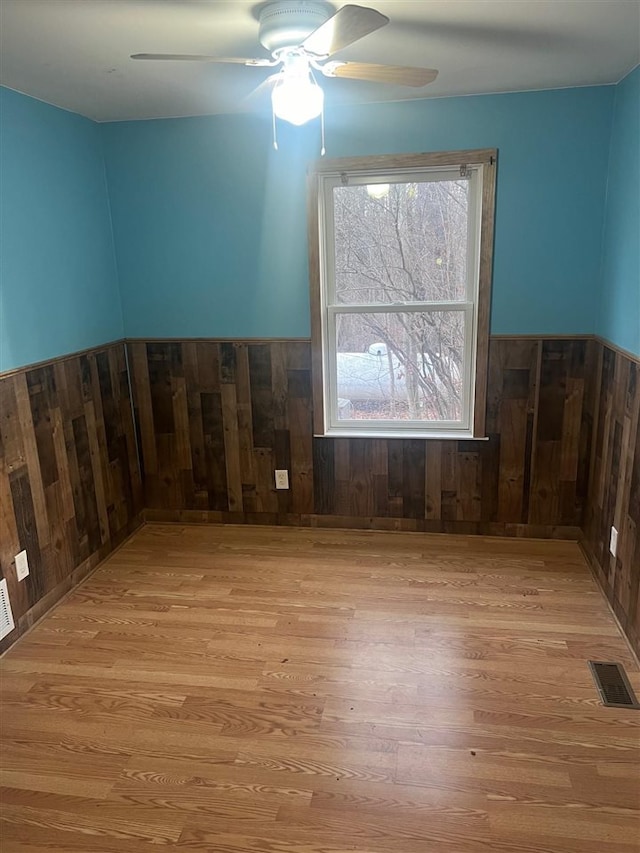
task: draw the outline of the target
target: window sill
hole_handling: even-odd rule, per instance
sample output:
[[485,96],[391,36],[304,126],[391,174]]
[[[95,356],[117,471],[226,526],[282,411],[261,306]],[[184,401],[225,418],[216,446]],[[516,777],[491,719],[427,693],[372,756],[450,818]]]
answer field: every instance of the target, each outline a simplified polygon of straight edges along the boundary
[[434,431],[422,432],[415,430],[350,430],[330,429],[323,434],[313,435],[318,438],[360,438],[383,439],[410,439],[472,441],[489,441],[489,436],[474,436],[468,431]]

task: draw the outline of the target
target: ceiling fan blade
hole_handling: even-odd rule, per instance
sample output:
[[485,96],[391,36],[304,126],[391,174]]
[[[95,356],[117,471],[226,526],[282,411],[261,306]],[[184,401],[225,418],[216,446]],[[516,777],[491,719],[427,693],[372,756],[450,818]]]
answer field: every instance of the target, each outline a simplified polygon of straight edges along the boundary
[[435,80],[438,74],[438,70],[417,67],[399,66],[353,62],[331,62],[322,68],[323,73],[327,76],[374,82],[417,87],[422,87]]
[[136,60],[187,61],[191,61],[215,63],[240,64],[248,66],[266,66],[278,64],[268,59],[256,59],[217,57],[205,55],[173,54],[158,54],[142,53],[133,55],[129,58]]
[[339,9],[335,14],[316,29],[303,41],[301,46],[307,51],[318,56],[329,56],[385,25],[389,22],[389,18],[373,9],[354,5],[347,5]]

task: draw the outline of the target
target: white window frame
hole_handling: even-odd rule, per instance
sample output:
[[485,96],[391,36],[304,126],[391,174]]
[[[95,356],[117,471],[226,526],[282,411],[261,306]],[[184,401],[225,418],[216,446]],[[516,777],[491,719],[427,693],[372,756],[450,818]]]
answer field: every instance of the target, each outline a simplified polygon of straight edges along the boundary
[[[488,347],[488,324],[493,236],[496,150],[379,157],[318,162],[309,174],[310,280],[311,286],[314,419],[314,434],[322,436],[348,437],[411,438],[484,438],[486,398],[486,367]],[[338,303],[335,298],[335,251],[333,209],[333,191],[336,186],[401,183],[432,180],[459,180],[462,176],[470,182],[468,223],[466,299],[452,302],[364,303],[352,304]],[[338,315],[349,314],[430,312],[456,310],[465,316],[463,413],[460,421],[387,420],[338,419],[336,323]]]

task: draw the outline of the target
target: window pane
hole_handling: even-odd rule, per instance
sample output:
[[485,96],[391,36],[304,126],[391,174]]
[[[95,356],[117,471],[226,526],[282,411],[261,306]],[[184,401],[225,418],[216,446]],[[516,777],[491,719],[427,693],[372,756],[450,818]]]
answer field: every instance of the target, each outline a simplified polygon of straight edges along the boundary
[[356,304],[419,301],[457,301],[466,299],[468,190],[468,180],[395,183],[384,185],[355,185],[334,187],[335,268],[336,302]]
[[382,420],[461,421],[463,417],[464,339],[465,315],[463,311],[336,314],[338,420]]

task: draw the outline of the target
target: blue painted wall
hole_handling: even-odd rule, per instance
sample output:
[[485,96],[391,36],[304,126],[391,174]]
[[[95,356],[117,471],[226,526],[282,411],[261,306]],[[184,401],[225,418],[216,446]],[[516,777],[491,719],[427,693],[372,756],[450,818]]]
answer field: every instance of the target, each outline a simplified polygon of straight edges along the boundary
[[[245,115],[118,123],[102,125],[126,331],[128,336],[305,336],[309,334],[305,178],[307,163],[319,156],[318,126],[299,129],[281,125],[278,152],[272,151],[270,121]],[[605,191],[614,86],[447,99],[328,109],[327,117],[327,157],[483,147],[499,147],[499,160],[492,331],[499,334],[577,334],[594,332],[599,290]]]
[[[3,88],[0,92],[2,145],[0,159],[2,236],[0,330],[0,370],[45,359],[120,337],[124,331],[131,336],[307,336],[309,331],[305,196],[305,167],[319,155],[318,127],[280,127],[280,151],[272,151],[270,121],[259,117],[227,116],[100,125]],[[331,109],[327,117],[328,156],[494,146],[500,150],[492,330],[496,334],[577,334],[597,331],[622,346],[638,351],[638,330],[631,307],[638,300],[637,193],[637,136],[638,70],[619,86],[462,98]],[[122,302],[120,306],[102,149],[106,158]],[[610,172],[606,230],[604,224],[607,165]],[[601,280],[605,285],[596,328]],[[628,170],[635,161],[635,183]],[[604,228],[604,264],[600,255]]]
[[0,371],[69,353],[121,337],[123,329],[99,124],[4,88],[0,92],[0,234],[2,243],[0,262]]
[[596,330],[598,334],[623,348],[640,356],[640,66],[616,86],[610,151],[604,234],[601,295]]

